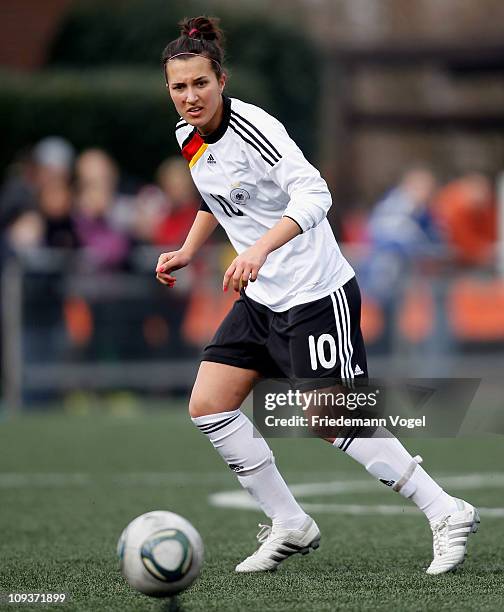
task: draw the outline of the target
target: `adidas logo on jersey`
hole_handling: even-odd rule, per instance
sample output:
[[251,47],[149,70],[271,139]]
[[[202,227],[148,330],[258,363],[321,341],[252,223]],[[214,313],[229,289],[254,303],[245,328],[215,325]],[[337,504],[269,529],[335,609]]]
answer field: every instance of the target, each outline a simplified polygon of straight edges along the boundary
[[354,375],[361,375],[365,373],[363,371],[358,364],[356,364],[354,372]]
[[210,153],[207,159],[207,163],[210,164],[216,164],[216,161],[212,154]]

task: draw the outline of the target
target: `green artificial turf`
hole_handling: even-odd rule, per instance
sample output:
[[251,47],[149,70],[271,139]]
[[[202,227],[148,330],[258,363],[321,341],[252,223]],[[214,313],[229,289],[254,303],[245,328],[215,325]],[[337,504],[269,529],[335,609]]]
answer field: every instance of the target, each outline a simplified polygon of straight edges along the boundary
[[[165,410],[145,410],[120,417],[95,412],[86,416],[68,416],[58,413],[23,416],[14,421],[0,421],[0,592],[66,592],[70,600],[58,606],[2,605],[2,609],[42,610],[56,607],[66,611],[235,611],[402,610],[500,610],[504,608],[504,519],[482,515],[481,531],[470,539],[468,560],[458,573],[429,578],[424,571],[431,558],[431,537],[427,523],[421,514],[357,515],[329,512],[313,513],[322,531],[321,549],[305,557],[297,556],[287,561],[276,573],[261,575],[235,575],[233,566],[255,549],[257,524],[265,519],[258,511],[211,507],[207,499],[214,492],[240,489],[237,481],[204,437],[191,424],[183,411],[168,403]],[[118,571],[115,549],[120,532],[133,517],[153,509],[167,509],[186,516],[200,532],[205,544],[205,563],[200,577],[191,588],[172,600],[154,600],[131,590]],[[272,440],[278,466],[290,484],[344,480],[372,482],[360,466],[329,445],[315,440]],[[425,468],[440,478],[473,473],[504,473],[504,445],[501,436],[473,439],[406,441],[408,448],[423,455]],[[304,496],[300,502],[326,504],[409,504],[378,482],[365,492]],[[453,488],[449,491],[485,508],[504,507],[503,487],[490,484],[475,489]]]

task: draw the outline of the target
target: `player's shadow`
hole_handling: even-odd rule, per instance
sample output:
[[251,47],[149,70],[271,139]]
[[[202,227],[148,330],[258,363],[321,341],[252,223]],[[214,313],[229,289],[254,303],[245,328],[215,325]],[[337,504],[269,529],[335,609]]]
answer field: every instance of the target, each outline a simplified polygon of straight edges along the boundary
[[183,608],[180,603],[179,598],[175,596],[170,598],[169,598],[163,605],[160,609],[161,612],[183,612]]

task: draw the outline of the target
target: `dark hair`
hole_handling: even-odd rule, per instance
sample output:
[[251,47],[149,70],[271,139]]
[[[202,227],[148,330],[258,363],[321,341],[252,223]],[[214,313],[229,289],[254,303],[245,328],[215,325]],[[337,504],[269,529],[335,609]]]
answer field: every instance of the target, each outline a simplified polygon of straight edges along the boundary
[[[192,53],[204,56],[211,60],[212,68],[218,79],[223,74],[224,51],[224,36],[222,31],[219,26],[219,18],[200,16],[193,18],[185,18],[178,24],[180,28],[180,36],[168,44],[164,50],[162,56],[163,67],[166,74],[166,64],[171,57],[180,53]],[[184,59],[184,55],[179,58]],[[187,60],[190,55],[185,57]]]

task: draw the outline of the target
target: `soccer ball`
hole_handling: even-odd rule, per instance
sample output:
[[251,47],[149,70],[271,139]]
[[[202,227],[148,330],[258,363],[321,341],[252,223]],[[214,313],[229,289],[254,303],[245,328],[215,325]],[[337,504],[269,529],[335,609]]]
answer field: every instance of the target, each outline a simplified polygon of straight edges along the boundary
[[197,530],[184,518],[174,513],[166,511],[152,511],[135,518],[123,531],[118,541],[117,550],[120,562],[120,569],[127,582],[133,587],[143,593],[155,597],[164,597],[173,595],[187,588],[198,576],[203,560],[203,542]]

